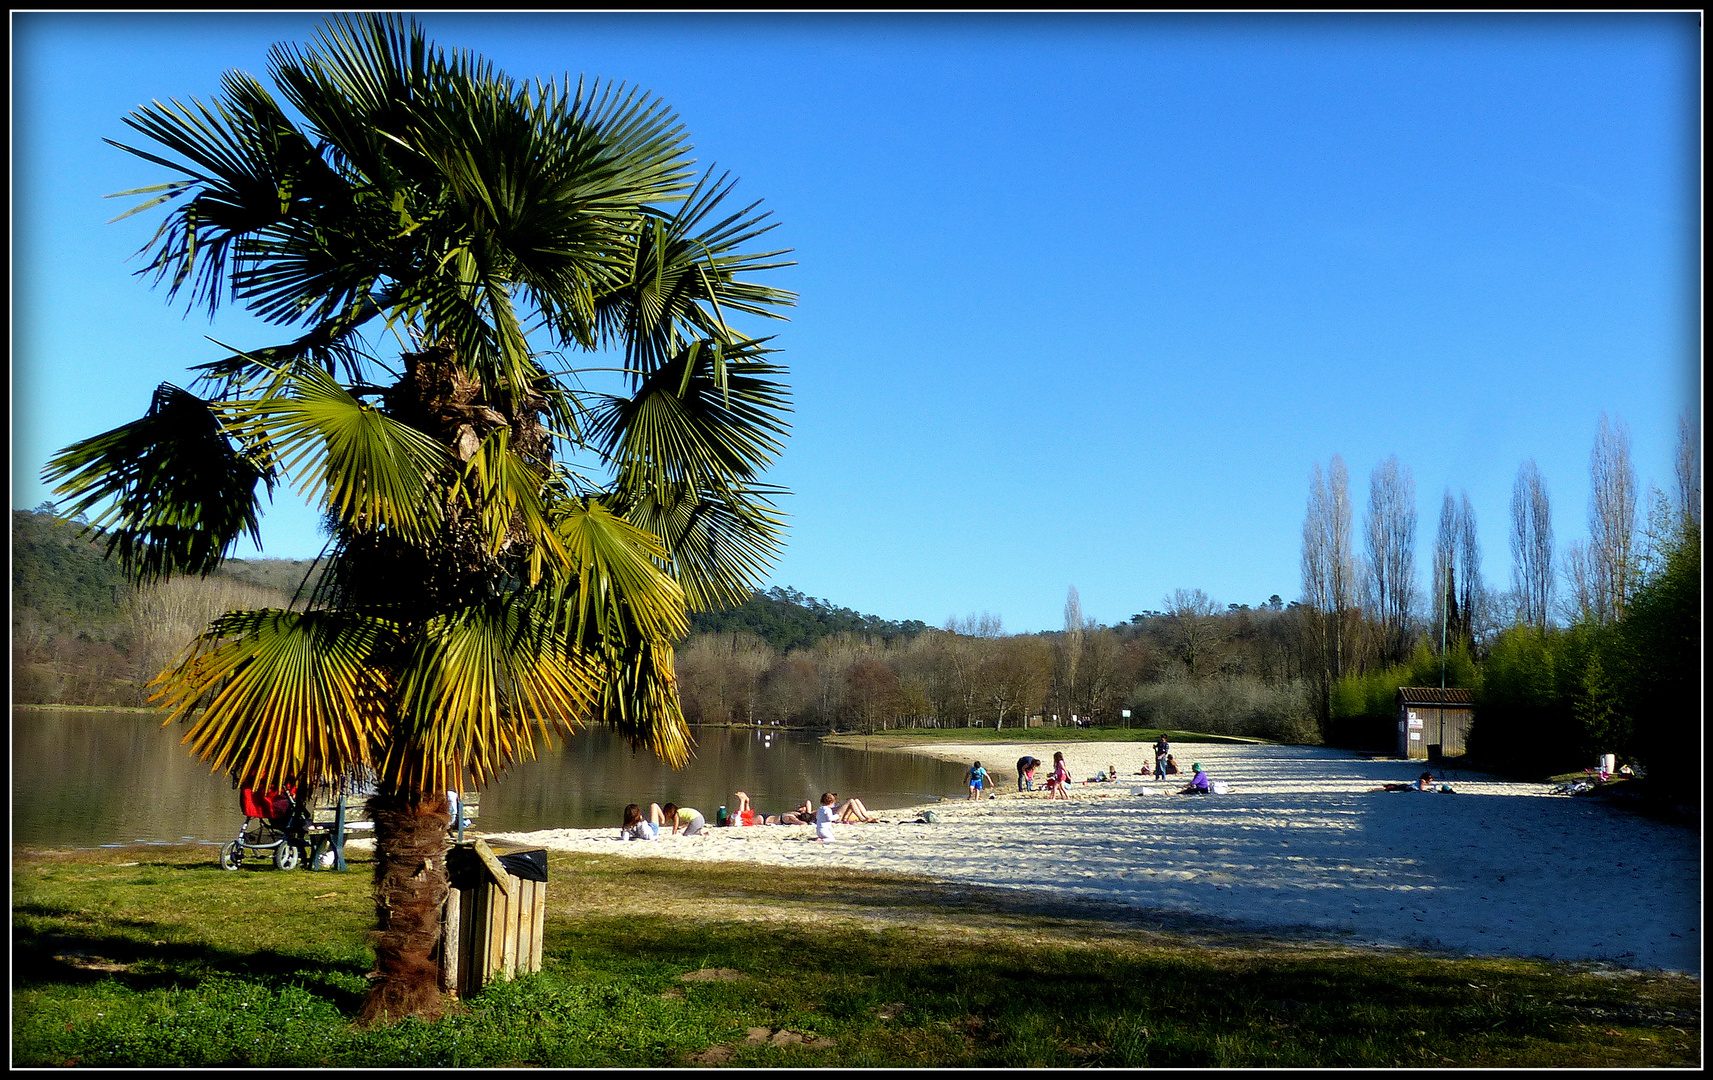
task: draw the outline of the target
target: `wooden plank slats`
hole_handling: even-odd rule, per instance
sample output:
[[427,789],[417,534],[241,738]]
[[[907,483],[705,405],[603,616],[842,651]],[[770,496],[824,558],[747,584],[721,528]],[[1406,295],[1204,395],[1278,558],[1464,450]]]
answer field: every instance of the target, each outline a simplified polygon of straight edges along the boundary
[[465,888],[450,887],[442,918],[442,986],[459,997],[473,996],[492,980],[541,970],[548,884],[493,871],[499,864],[490,849],[482,859],[483,842],[463,846],[483,863],[475,878],[464,878]]

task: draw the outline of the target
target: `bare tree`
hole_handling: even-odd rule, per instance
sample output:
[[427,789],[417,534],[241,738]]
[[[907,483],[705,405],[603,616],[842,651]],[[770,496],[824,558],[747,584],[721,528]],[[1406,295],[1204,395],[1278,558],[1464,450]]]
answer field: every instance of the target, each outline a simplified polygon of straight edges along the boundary
[[1699,440],[1697,431],[1686,414],[1680,416],[1678,445],[1676,454],[1677,496],[1677,505],[1683,521],[1697,528],[1701,525],[1701,474]]
[[1223,634],[1217,605],[1202,589],[1187,590],[1180,588],[1163,598],[1163,605],[1171,619],[1170,640],[1190,676],[1195,677],[1210,673],[1215,649]]
[[1064,609],[1064,620],[1065,630],[1063,642],[1065,682],[1065,706],[1068,712],[1074,713],[1078,706],[1077,689],[1077,674],[1082,652],[1085,626],[1078,591],[1073,584],[1069,588]]
[[1621,619],[1633,590],[1636,501],[1636,480],[1630,457],[1630,438],[1628,429],[1621,419],[1610,423],[1603,412],[1591,458],[1591,486],[1589,510],[1589,553],[1594,616],[1605,623]]
[[1554,585],[1553,553],[1554,548],[1550,500],[1545,483],[1534,461],[1530,459],[1519,468],[1511,499],[1511,550],[1513,561],[1513,578],[1519,616],[1525,622],[1543,630],[1547,627],[1551,616]]
[[772,647],[756,635],[748,633],[731,633],[730,638],[730,652],[727,658],[729,668],[727,677],[732,709],[732,717],[752,724],[756,722],[756,706],[761,695],[762,677],[774,664],[777,658]]
[[1563,614],[1571,622],[1599,619],[1601,592],[1593,553],[1588,544],[1577,540],[1568,545],[1564,553],[1563,569],[1567,590],[1563,603]]
[[1307,513],[1305,517],[1302,562],[1303,603],[1311,610],[1303,624],[1308,636],[1306,651],[1312,655],[1312,672],[1319,699],[1319,712],[1323,720],[1329,716],[1331,687],[1343,674],[1349,646],[1350,612],[1355,571],[1351,539],[1351,516],[1347,473],[1341,457],[1335,454],[1325,475],[1317,462],[1312,474]]
[[134,590],[125,601],[124,609],[131,628],[133,656],[138,684],[144,684],[173,661],[212,620],[226,612],[241,609],[287,606],[290,597],[276,590],[238,581],[222,574],[203,578],[178,577]]
[[1432,571],[1433,604],[1432,611],[1435,624],[1445,628],[1448,642],[1460,640],[1463,614],[1460,608],[1456,586],[1457,573],[1456,569],[1458,541],[1460,526],[1458,507],[1448,487],[1444,493],[1435,541]]
[[1033,635],[1008,637],[999,641],[989,683],[988,705],[995,710],[997,727],[1010,714],[1021,720],[1041,709],[1051,677],[1052,661],[1048,646],[1042,638]]
[[1374,615],[1382,629],[1382,658],[1391,663],[1401,661],[1408,652],[1409,616],[1415,585],[1414,547],[1417,518],[1413,480],[1408,469],[1400,467],[1394,454],[1372,472],[1366,534],[1369,578],[1367,587],[1374,601]]
[[1480,629],[1488,624],[1488,592],[1483,581],[1481,566],[1481,554],[1474,510],[1466,490],[1460,491],[1459,514],[1456,548],[1458,575],[1456,584],[1460,611],[1463,640],[1472,645],[1477,642]]

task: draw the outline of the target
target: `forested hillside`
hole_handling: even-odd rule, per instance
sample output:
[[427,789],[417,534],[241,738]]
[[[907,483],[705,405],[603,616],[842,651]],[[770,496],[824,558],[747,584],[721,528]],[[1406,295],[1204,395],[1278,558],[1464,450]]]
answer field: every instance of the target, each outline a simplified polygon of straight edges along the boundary
[[[42,511],[13,511],[13,695],[15,703],[132,705],[144,702],[140,685],[171,658],[213,615],[238,606],[284,606],[300,588],[313,589],[320,571],[307,560],[230,560],[210,579],[179,579],[144,591],[129,587],[98,541],[78,538],[78,525]],[[909,638],[928,629],[921,621],[891,622],[785,588],[773,588],[737,608],[693,615],[693,632],[752,634],[780,651],[809,648],[834,635],[852,635],[881,644]]]
[[691,616],[692,633],[751,633],[778,651],[812,647],[817,641],[842,633],[854,634],[886,643],[920,634],[929,628],[920,620],[888,621],[847,608],[835,606],[828,601],[807,596],[795,589],[776,587],[765,592],[757,592],[742,606],[721,611],[696,613]]
[[72,704],[132,706],[146,703],[144,684],[213,617],[231,608],[284,605],[309,568],[307,560],[235,560],[209,579],[187,578],[140,590],[128,585],[114,563],[105,560],[101,542],[79,537],[79,526],[43,511],[12,511],[12,685],[15,704]]

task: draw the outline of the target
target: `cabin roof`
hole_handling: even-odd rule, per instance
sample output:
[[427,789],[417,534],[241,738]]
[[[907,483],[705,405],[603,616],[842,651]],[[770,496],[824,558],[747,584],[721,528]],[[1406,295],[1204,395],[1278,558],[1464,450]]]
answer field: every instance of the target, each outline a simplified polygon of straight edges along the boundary
[[1473,703],[1472,690],[1464,688],[1412,687],[1399,687],[1397,692],[1399,705],[1448,705],[1470,707]]

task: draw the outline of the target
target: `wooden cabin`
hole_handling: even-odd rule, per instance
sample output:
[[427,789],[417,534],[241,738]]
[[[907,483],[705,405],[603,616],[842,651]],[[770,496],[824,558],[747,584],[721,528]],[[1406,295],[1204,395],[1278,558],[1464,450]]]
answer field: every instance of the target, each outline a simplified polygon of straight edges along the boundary
[[1469,688],[1400,687],[1397,692],[1397,752],[1399,756],[1412,759],[1430,759],[1461,756],[1465,753],[1473,714],[1472,692]]

